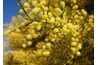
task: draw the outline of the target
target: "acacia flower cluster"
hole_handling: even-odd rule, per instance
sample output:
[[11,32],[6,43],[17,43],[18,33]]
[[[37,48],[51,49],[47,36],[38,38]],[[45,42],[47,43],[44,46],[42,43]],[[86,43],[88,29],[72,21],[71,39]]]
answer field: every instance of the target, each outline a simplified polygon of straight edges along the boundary
[[22,9],[19,10],[19,15],[15,16],[17,17],[12,17],[12,21],[8,28],[4,33],[6,36],[9,46],[12,50],[8,53],[5,53],[4,58],[4,65],[92,65],[93,63],[93,55],[94,41],[93,43],[94,38],[93,33],[94,35],[94,16],[92,11],[92,13],[88,13],[88,11],[86,11],[85,6],[89,3],[87,2],[91,0],[22,0],[18,0],[20,5]]

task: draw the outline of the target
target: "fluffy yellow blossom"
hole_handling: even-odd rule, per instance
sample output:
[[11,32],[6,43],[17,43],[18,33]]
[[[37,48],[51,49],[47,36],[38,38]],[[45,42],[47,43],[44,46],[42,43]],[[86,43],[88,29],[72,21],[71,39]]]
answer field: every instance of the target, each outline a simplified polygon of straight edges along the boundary
[[31,5],[27,2],[25,2],[24,5],[24,7],[29,8],[30,6]]
[[82,43],[78,43],[77,49],[82,49]]
[[78,51],[77,53],[76,51],[76,55],[79,56],[82,54]]
[[32,39],[32,35],[29,34],[25,37],[30,40]]
[[81,13],[85,16],[87,15],[87,12],[83,9],[81,9]]
[[74,5],[73,8],[74,10],[78,9],[78,5]]
[[32,41],[30,41],[26,44],[29,46],[33,45],[32,44]]
[[65,7],[65,3],[66,2],[62,1],[61,0],[60,5],[63,9]]
[[26,48],[27,45],[26,44],[22,44],[22,47],[25,48]]
[[75,47],[71,47],[72,52],[75,53],[77,49]]
[[51,12],[49,12],[48,15],[49,18],[52,18],[53,16]]
[[45,51],[44,50],[43,55],[48,56],[49,56],[50,52],[49,51]]
[[77,46],[77,42],[72,42],[71,45],[73,46]]
[[55,14],[55,16],[60,16],[62,14],[62,10],[59,8],[55,8],[54,12]]
[[20,14],[23,14],[24,12],[21,8],[19,11]]
[[[91,7],[91,3],[93,3],[88,1],[94,1],[92,0],[24,0],[22,1],[18,0],[19,3],[22,8],[19,11],[19,15],[15,17],[13,17],[11,21],[13,22],[7,26],[7,30],[5,30],[4,34],[6,34],[7,42],[6,44],[8,44],[11,50],[10,52],[8,48],[7,50],[9,51],[6,53],[5,51],[5,54],[4,65],[79,65],[93,65],[93,53],[94,45],[93,41],[94,35],[94,21],[93,8]],[[86,62],[83,61],[87,60],[86,61]]]

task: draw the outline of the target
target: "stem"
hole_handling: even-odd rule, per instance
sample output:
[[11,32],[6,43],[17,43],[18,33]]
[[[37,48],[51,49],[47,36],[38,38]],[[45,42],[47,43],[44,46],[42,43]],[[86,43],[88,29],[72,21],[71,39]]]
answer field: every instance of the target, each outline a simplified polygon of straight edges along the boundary
[[30,20],[31,20],[28,14],[21,3],[20,0],[18,0],[18,2],[21,7],[28,18]]

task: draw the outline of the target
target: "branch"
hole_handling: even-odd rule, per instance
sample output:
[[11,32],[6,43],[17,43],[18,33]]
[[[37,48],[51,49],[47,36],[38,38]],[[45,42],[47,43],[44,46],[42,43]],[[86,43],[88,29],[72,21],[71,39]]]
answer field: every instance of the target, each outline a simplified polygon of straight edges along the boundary
[[28,14],[21,3],[20,0],[18,0],[18,2],[21,7],[26,15],[30,21],[31,21],[31,20]]

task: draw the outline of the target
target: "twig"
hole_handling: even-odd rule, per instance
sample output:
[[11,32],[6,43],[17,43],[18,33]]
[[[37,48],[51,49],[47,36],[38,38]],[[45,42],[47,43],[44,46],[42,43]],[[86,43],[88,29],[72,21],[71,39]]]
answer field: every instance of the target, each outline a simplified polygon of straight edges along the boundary
[[31,21],[31,20],[28,14],[21,3],[20,0],[18,0],[18,2],[21,7],[26,15],[30,21]]

